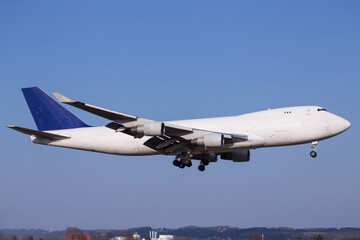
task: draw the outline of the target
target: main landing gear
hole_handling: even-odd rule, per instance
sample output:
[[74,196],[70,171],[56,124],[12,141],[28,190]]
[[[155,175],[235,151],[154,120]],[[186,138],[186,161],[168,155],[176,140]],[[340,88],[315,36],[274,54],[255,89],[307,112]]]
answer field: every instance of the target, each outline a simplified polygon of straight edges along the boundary
[[199,166],[198,167],[199,172],[200,171],[204,171],[205,169],[205,165],[206,167],[209,163],[209,161],[203,159],[203,161],[202,159]]
[[[173,165],[182,169],[186,167],[191,167],[192,165],[192,163],[191,158],[193,157],[192,153],[188,153],[184,154],[180,154],[176,155],[174,162],[173,160]],[[202,160],[201,161],[199,167],[198,165],[198,170],[202,172],[203,171],[205,170],[205,165],[206,167],[209,163],[209,161],[204,159]]]
[[314,143],[313,141],[311,146],[312,150],[310,153],[310,156],[314,158],[317,156],[316,147],[317,144],[318,146],[318,141],[314,141]]
[[190,154],[178,154],[173,162],[173,165],[178,167],[181,168],[190,167],[192,166],[192,163],[189,157]]
[[173,161],[173,165],[180,168],[185,168],[186,165],[186,167],[190,167],[192,166],[192,162],[189,160],[190,161],[186,163],[180,160],[176,159]]

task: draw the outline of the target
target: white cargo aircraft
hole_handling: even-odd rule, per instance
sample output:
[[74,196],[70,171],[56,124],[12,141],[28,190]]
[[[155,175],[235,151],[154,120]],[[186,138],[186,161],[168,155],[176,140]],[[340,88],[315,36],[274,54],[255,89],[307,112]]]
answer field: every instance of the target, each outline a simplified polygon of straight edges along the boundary
[[180,168],[191,167],[193,159],[200,160],[199,170],[204,171],[209,162],[216,162],[218,157],[235,162],[247,162],[250,158],[250,149],[312,143],[310,157],[317,157],[316,146],[320,140],[326,139],[342,133],[350,127],[350,122],[343,118],[328,112],[324,108],[316,106],[309,106],[291,107],[267,110],[237,116],[187,120],[162,122],[150,120],[113,111],[70,99],[59,93],[54,93],[55,98],[62,102],[112,121],[105,126],[95,127],[88,126],[38,88],[22,88],[22,90],[37,126],[39,130],[35,130],[14,126],[6,126],[12,129],[30,135],[30,139],[33,143],[119,155],[137,156],[144,155],[172,155],[176,156],[173,164]]

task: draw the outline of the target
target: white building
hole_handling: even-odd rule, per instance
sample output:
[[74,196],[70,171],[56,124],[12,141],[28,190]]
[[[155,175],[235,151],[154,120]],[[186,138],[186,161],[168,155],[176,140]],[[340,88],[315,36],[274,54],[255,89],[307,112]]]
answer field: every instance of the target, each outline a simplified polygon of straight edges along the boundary
[[114,237],[109,239],[110,240],[126,240],[126,238],[122,236],[118,236]]
[[[114,237],[109,239],[110,240],[126,240],[126,237],[122,236],[118,236]],[[140,240],[141,238],[139,234],[138,233],[134,233],[133,236],[133,240]]]
[[133,235],[133,239],[136,240],[140,240],[140,236],[136,231]]
[[173,240],[174,238],[174,236],[172,235],[159,235],[159,236],[158,240]]
[[172,235],[159,235],[159,237],[157,237],[157,232],[155,231],[150,231],[149,235],[150,235],[151,240],[173,240],[174,238],[174,236]]

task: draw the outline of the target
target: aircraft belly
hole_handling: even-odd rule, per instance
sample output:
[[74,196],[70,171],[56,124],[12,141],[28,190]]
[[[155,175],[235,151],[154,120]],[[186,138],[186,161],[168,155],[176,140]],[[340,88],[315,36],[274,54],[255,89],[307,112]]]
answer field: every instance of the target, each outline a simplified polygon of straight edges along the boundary
[[143,146],[143,141],[134,141],[132,142],[127,142],[119,143],[118,146],[118,153],[116,154],[123,155],[149,155],[158,154],[158,152],[144,145]]

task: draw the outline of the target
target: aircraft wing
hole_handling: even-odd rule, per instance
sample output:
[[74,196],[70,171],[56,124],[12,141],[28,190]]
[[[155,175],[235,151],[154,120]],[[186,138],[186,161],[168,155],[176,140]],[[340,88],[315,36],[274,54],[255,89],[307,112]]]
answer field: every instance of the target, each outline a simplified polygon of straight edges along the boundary
[[56,98],[61,102],[81,109],[107,119],[113,121],[105,126],[111,129],[130,135],[136,138],[141,138],[144,136],[153,136],[144,144],[149,147],[166,153],[170,153],[184,151],[184,149],[193,148],[198,145],[202,145],[206,146],[207,143],[212,144],[215,140],[219,146],[225,144],[231,144],[236,142],[248,140],[248,136],[217,132],[187,127],[164,122],[160,122],[148,119],[141,118],[98,107],[85,103],[73,100],[59,93],[53,93]]
[[138,118],[134,116],[129,115],[106,109],[95,106],[85,103],[79,101],[75,101],[57,92],[52,94],[61,102],[75,107],[91,113],[107,119],[113,121],[121,123],[126,122],[136,121]]

